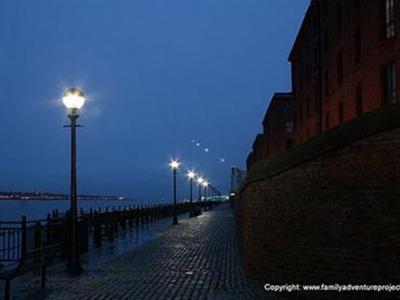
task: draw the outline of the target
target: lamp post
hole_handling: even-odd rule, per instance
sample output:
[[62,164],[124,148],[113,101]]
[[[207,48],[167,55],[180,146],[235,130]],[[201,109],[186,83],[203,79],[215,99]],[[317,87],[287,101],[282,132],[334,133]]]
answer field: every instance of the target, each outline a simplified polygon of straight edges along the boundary
[[196,181],[197,181],[199,189],[198,192],[198,204],[201,208],[201,199],[202,197],[201,190],[204,179],[200,176],[199,176]]
[[207,198],[207,191],[208,191],[207,189],[209,185],[208,181],[204,180],[203,184],[204,190],[204,194],[203,192],[204,196],[204,200],[208,199]]
[[198,177],[196,181],[197,181],[199,187],[198,198],[198,202],[202,201],[201,200],[201,189],[204,179],[202,177]]
[[203,183],[204,191],[203,195],[204,193],[204,201],[205,209],[207,209],[207,188],[209,184],[207,180],[204,180]]
[[83,270],[80,263],[78,238],[77,233],[77,179],[76,156],[76,128],[79,127],[76,123],[79,116],[78,111],[81,109],[85,102],[85,95],[81,90],[74,88],[70,88],[65,92],[62,100],[68,111],[68,116],[70,120],[70,125],[65,126],[71,128],[71,160],[70,205],[71,236],[70,254],[68,260],[66,271],[71,274],[80,274]]
[[173,223],[171,224],[176,225],[178,224],[177,213],[176,193],[176,181],[177,169],[179,168],[180,164],[181,163],[177,160],[171,160],[170,165],[171,169],[173,173]]
[[194,171],[193,170],[189,170],[187,174],[188,179],[189,177],[190,194],[189,198],[190,200],[190,217],[193,217],[193,179],[194,179],[196,175]]

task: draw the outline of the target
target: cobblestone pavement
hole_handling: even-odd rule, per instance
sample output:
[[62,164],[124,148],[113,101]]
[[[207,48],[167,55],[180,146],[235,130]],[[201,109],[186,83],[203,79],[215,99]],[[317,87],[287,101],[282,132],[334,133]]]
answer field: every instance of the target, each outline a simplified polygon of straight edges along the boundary
[[236,237],[231,209],[228,204],[224,204],[196,218],[182,220],[178,226],[170,226],[158,233],[154,239],[145,243],[137,248],[110,261],[95,269],[88,270],[78,278],[65,277],[63,272],[53,272],[49,270],[48,282],[46,292],[38,292],[37,281],[25,284],[21,294],[23,299],[153,299],[266,299],[266,294],[258,287],[244,276],[236,246]]

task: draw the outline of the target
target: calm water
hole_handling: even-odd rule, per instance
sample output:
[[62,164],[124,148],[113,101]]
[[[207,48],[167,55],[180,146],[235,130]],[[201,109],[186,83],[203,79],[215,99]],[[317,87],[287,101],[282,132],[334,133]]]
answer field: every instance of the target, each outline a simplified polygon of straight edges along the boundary
[[[69,207],[69,200],[48,200],[44,201],[36,200],[9,200],[5,201],[0,201],[0,221],[16,221],[21,219],[22,215],[26,216],[28,220],[46,219],[48,213],[50,213],[57,208],[61,212],[66,211]],[[110,210],[114,207],[134,205],[150,204],[151,203],[135,200],[117,200],[113,201],[101,200],[83,200],[78,202],[78,208],[87,211],[92,207],[105,209],[107,206]]]

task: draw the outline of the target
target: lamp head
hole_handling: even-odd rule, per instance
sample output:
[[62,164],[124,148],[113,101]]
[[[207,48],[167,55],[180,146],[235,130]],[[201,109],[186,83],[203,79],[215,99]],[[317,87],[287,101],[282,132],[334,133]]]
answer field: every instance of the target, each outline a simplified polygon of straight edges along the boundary
[[204,181],[204,179],[203,178],[199,176],[197,179],[197,182],[200,186]]
[[187,173],[187,177],[190,179],[191,179],[195,178],[196,174],[193,170],[189,170]]
[[170,162],[170,164],[169,164],[172,170],[177,170],[179,167],[181,163],[177,160],[176,159],[172,159]]
[[204,187],[208,187],[209,183],[205,180],[204,179],[203,183],[202,183]]
[[67,90],[66,90],[64,94],[62,99],[64,104],[68,110],[72,113],[76,113],[77,111],[78,110],[82,108],[85,102],[85,96],[83,92],[79,89],[75,88],[71,88]]

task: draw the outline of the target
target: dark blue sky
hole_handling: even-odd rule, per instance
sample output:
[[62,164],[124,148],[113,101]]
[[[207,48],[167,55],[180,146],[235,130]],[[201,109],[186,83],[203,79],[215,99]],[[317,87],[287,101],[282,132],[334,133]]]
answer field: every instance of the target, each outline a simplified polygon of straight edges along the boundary
[[[170,0],[166,1],[142,0],[0,0],[0,101],[1,105],[0,190],[32,190],[67,192],[69,185],[69,132],[62,126],[68,122],[61,101],[62,91],[69,86],[81,86],[88,95],[88,101],[79,121],[86,126],[78,131],[79,187],[81,193],[105,194],[119,194],[142,199],[157,200],[170,198],[170,176],[167,163],[170,157],[179,156],[185,167],[193,167],[201,171],[217,186],[227,190],[229,183],[229,170],[232,163],[244,167],[246,157],[255,134],[261,130],[261,121],[271,95],[276,91],[290,91],[290,74],[287,58],[298,30],[309,0]],[[197,140],[211,150],[208,154],[202,151],[190,141]],[[180,188],[180,196],[186,191],[182,177]],[[225,157],[225,163],[218,162],[219,157]]]

